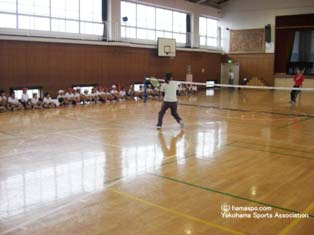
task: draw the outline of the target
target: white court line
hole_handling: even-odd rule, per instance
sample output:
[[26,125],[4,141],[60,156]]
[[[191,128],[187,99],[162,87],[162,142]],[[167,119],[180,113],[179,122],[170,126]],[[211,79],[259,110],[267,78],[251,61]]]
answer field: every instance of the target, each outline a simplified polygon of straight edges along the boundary
[[[23,228],[31,223],[35,222],[43,218],[59,211],[65,208],[75,204],[83,200],[83,201],[87,199],[89,197],[93,195],[95,195],[95,193],[90,193],[76,200],[70,202],[64,205],[58,207],[52,210],[31,219],[27,221],[16,226],[6,230],[0,233],[0,235],[4,235],[8,233],[12,232],[19,229],[23,229]],[[119,179],[106,185],[105,185],[104,189],[105,189],[114,185],[118,183],[124,179],[122,178]]]

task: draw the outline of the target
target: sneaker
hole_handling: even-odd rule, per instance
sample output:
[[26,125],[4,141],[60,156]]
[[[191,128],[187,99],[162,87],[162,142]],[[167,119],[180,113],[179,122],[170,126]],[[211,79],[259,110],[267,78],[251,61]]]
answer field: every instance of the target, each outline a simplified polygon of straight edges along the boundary
[[181,120],[180,123],[179,123],[181,128],[184,128],[184,124]]
[[161,126],[157,126],[157,130],[160,131],[161,130]]

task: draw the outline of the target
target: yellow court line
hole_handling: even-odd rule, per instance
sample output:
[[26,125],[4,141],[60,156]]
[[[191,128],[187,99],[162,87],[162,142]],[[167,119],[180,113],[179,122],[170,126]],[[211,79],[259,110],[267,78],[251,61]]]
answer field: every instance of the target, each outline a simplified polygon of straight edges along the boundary
[[208,221],[192,216],[176,210],[165,207],[159,205],[145,200],[135,196],[128,193],[122,192],[111,188],[107,188],[107,190],[121,195],[131,199],[135,201],[140,202],[147,205],[157,208],[162,210],[180,217],[183,217],[190,220],[200,223],[208,225],[208,226],[216,228],[220,230],[234,234],[241,235],[245,235],[245,233],[234,230]]
[[[279,232],[278,235],[284,235],[288,233],[292,229],[303,219],[301,218],[297,218],[295,219],[288,225]],[[314,207],[314,202],[313,202],[301,213],[309,213]]]

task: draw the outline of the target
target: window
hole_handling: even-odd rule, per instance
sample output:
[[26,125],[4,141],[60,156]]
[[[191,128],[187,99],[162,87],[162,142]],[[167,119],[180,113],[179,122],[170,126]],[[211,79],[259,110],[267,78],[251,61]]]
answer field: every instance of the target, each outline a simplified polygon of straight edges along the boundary
[[102,21],[102,1],[100,0],[80,0],[80,10],[81,8],[80,16],[81,20],[87,21],[100,22]]
[[200,17],[199,20],[199,28],[200,42],[200,46],[207,47],[214,47],[216,48],[221,46],[220,39],[220,31],[218,28],[218,21],[216,20],[204,17]]
[[0,0],[0,28],[11,28],[27,30],[33,30],[80,34],[97,35],[99,36],[103,34],[102,12],[102,0]]
[[49,0],[18,0],[19,8],[19,13],[24,14],[34,15],[43,16],[49,16]]
[[186,34],[186,18],[187,14],[170,10],[143,5],[125,1],[121,1],[121,37],[123,38],[145,40],[156,41],[160,37],[171,38],[175,39],[179,43],[185,44],[187,39]]
[[50,19],[41,17],[23,16],[19,16],[18,20],[20,29],[25,29],[36,30],[49,31],[50,29],[50,25],[49,20]]
[[51,1],[51,13],[52,17],[62,18],[71,19],[78,19],[79,17],[79,1],[77,0],[55,0]]
[[[40,89],[29,89],[28,88],[27,93],[30,99],[33,97],[33,94],[37,94],[39,98],[41,96],[41,92]],[[17,99],[21,99],[22,97],[22,93],[23,93],[22,89],[15,89],[13,90]]]
[[81,93],[84,93],[85,90],[87,90],[89,94],[90,94],[92,90],[94,87],[95,86],[73,86],[73,89],[80,89]]
[[7,14],[0,14],[0,27],[5,28],[16,28],[17,24],[16,20],[16,16],[15,15]]
[[0,0],[0,11],[3,12],[15,13],[16,11],[16,0]]

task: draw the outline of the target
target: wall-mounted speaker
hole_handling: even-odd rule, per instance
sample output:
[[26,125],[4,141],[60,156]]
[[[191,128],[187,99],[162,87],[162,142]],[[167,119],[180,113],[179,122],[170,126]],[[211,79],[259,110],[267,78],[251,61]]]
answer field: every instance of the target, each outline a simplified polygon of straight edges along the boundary
[[265,42],[270,43],[271,43],[271,25],[269,24],[265,26]]

